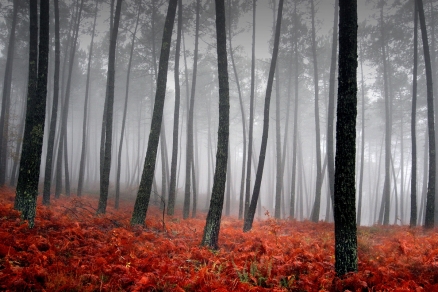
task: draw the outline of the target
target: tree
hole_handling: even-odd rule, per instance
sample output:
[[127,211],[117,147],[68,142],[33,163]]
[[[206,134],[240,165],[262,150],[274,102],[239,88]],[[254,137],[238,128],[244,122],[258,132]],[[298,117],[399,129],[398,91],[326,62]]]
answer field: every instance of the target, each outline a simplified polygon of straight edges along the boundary
[[428,126],[429,148],[429,170],[427,194],[425,221],[425,228],[429,229],[434,227],[435,192],[436,166],[435,139],[434,119],[433,96],[433,90],[432,71],[427,32],[423,4],[423,0],[416,0],[416,2],[419,14],[420,27],[422,36],[423,48],[426,73],[427,99],[427,116]]
[[43,205],[50,205],[50,195],[52,176],[53,163],[52,163],[54,152],[55,139],[57,119],[58,112],[59,94],[59,86],[60,54],[60,35],[59,12],[59,0],[55,0],[54,3],[55,25],[55,62],[53,85],[53,96],[51,118],[49,131],[49,135],[47,143],[47,152],[46,157],[44,177],[43,200]]
[[40,0],[40,18],[39,45],[38,38],[37,1],[30,1],[29,17],[30,21],[29,63],[28,96],[28,100],[26,112],[25,130],[23,140],[23,148],[21,156],[18,182],[16,190],[15,208],[21,212],[21,218],[28,221],[29,227],[33,229],[36,210],[36,201],[38,193],[38,186],[44,129],[47,88],[48,59],[49,51],[49,0]]
[[12,73],[15,45],[15,33],[18,15],[18,2],[13,0],[13,9],[11,31],[10,31],[7,55],[4,78],[3,87],[3,93],[1,106],[0,125],[0,186],[4,186],[6,181],[7,165],[7,147],[9,131],[9,113],[12,79]]
[[256,15],[256,0],[253,0],[253,14],[252,37],[252,46],[251,69],[251,78],[250,101],[249,128],[248,135],[248,151],[246,173],[245,198],[244,209],[243,207],[243,203],[240,203],[239,208],[239,220],[242,216],[246,217],[250,202],[251,176],[251,168],[253,140],[254,114],[254,102],[255,80],[255,37]]
[[178,14],[177,35],[175,55],[174,75],[175,83],[175,99],[174,114],[173,137],[172,153],[171,166],[171,172],[168,203],[167,212],[168,215],[174,215],[174,210],[176,195],[176,172],[177,168],[178,148],[179,117],[180,99],[180,90],[179,71],[179,67],[181,44],[182,20],[182,0],[178,0]]
[[81,196],[83,188],[85,171],[86,148],[87,142],[87,124],[89,101],[89,89],[90,85],[91,65],[91,60],[93,52],[94,39],[95,33],[96,24],[98,8],[98,0],[96,0],[95,8],[95,12],[91,37],[89,52],[87,70],[86,86],[85,93],[83,119],[82,132],[81,155],[79,167],[78,187],[77,192],[77,196]]
[[335,179],[334,190],[334,209],[335,231],[335,268],[337,276],[341,276],[349,272],[357,271],[357,247],[356,226],[355,193],[355,158],[356,136],[357,94],[356,72],[357,68],[357,0],[339,0],[339,55],[344,57],[339,59],[338,98],[336,133]]
[[131,220],[131,225],[144,225],[150,197],[155,168],[157,151],[162,121],[164,104],[166,91],[168,64],[170,52],[170,48],[172,33],[178,0],[169,0],[169,4],[167,12],[163,34],[161,50],[159,63],[159,67],[155,97],[154,107],[147,149],[144,166],[139,188],[137,195]]
[[224,197],[227,170],[229,131],[229,87],[227,61],[226,40],[226,30],[225,7],[224,0],[215,0],[216,14],[217,53],[218,67],[219,91],[219,121],[216,160],[216,165],[211,198],[202,240],[201,245],[216,249],[218,248],[218,240]]
[[317,51],[317,46],[315,32],[315,15],[314,0],[309,1],[311,5],[312,23],[312,51],[314,72],[314,86],[315,102],[314,106],[315,116],[315,124],[316,140],[315,144],[316,152],[316,180],[315,195],[315,199],[311,215],[311,220],[318,223],[319,219],[321,196],[322,181],[323,179],[321,165],[320,129],[319,114],[319,88],[317,58],[316,49]]
[[250,205],[247,213],[244,220],[244,224],[243,231],[246,232],[251,230],[260,191],[260,187],[263,174],[264,164],[266,153],[268,135],[269,125],[269,112],[271,95],[272,91],[273,81],[277,60],[279,45],[281,25],[283,6],[283,0],[279,1],[277,20],[275,34],[273,51],[269,74],[267,83],[267,87],[266,91],[264,109],[264,116],[262,138],[259,159],[254,187]]
[[[196,88],[198,57],[199,31],[200,5],[201,5],[200,0],[196,0],[196,19],[195,38],[195,42],[193,70],[193,74],[192,81],[190,98],[189,103],[189,109],[187,119],[187,134],[186,157],[186,168],[185,191],[183,213],[183,218],[186,219],[188,218],[190,209],[190,199],[191,177],[191,168],[193,164],[193,125],[194,103]],[[193,188],[195,188],[195,184],[193,184]]]
[[417,3],[418,2],[414,1],[414,35],[413,70],[412,95],[411,127],[411,142],[412,146],[411,155],[411,188],[410,205],[411,209],[410,214],[410,226],[414,228],[417,224],[417,155],[416,132],[416,124],[417,90],[417,83],[418,61],[418,14]]
[[111,164],[112,131],[114,95],[115,73],[115,58],[117,39],[118,30],[120,18],[122,0],[117,0],[113,26],[111,32],[108,61],[108,67],[105,102],[106,106],[104,111],[105,119],[105,131],[104,136],[105,136],[103,148],[104,148],[103,163],[101,160],[101,166],[102,168],[100,180],[100,192],[98,208],[96,214],[104,214],[106,211],[109,183],[109,179]]
[[131,43],[130,54],[128,64],[126,81],[125,98],[124,105],[121,130],[119,147],[118,151],[116,181],[116,190],[115,203],[115,207],[117,210],[119,206],[120,194],[120,185],[121,165],[121,161],[122,153],[126,122],[127,109],[128,105],[129,91],[130,79],[132,60],[137,30],[140,17],[141,6],[141,2],[138,2],[137,11],[136,23],[135,24],[134,31],[132,34],[132,39]]

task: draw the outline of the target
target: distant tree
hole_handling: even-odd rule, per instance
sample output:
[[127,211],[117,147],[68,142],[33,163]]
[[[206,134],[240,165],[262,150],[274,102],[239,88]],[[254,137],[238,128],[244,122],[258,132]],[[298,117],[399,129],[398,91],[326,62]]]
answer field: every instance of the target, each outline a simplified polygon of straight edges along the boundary
[[[256,0],[253,0],[252,10],[253,14],[252,37],[252,46],[251,67],[251,71],[250,106],[249,123],[248,138],[248,151],[246,171],[246,175],[245,196],[244,209],[243,207],[243,203],[240,203],[239,208],[239,220],[242,216],[246,217],[247,211],[249,207],[250,203],[251,179],[251,166],[252,156],[253,138],[254,116],[254,102],[255,80],[255,38],[256,16]],[[243,199],[239,200],[243,202]]]
[[128,64],[126,81],[125,96],[121,129],[120,140],[118,151],[117,163],[116,184],[115,207],[117,210],[119,206],[120,194],[120,180],[121,170],[122,154],[123,144],[125,132],[127,111],[129,95],[129,89],[131,72],[132,60],[138,25],[139,23],[141,7],[141,3],[142,2],[138,1],[137,10],[137,15],[134,30],[132,34],[130,53]]
[[59,0],[54,0],[55,40],[55,57],[54,64],[55,62],[53,85],[53,96],[51,116],[48,141],[47,142],[47,152],[46,156],[44,177],[43,200],[44,205],[50,205],[50,195],[52,179],[53,157],[54,153],[55,138],[58,115],[59,91],[59,85],[60,57],[60,40],[59,5]]
[[411,155],[411,193],[410,200],[411,202],[410,207],[410,226],[414,228],[417,224],[417,152],[416,133],[417,93],[417,85],[418,63],[418,14],[417,3],[418,2],[414,1],[414,37],[413,44],[414,42],[413,61],[412,101],[411,122],[411,142],[412,146]]
[[108,60],[108,68],[105,100],[106,108],[104,111],[105,119],[105,136],[103,148],[104,148],[103,163],[101,160],[101,166],[102,168],[100,180],[100,192],[98,208],[96,214],[103,214],[106,212],[109,184],[109,179],[111,164],[112,133],[113,113],[114,95],[115,73],[115,59],[117,39],[121,10],[122,0],[117,0],[114,18],[114,21],[111,33]]
[[186,219],[189,217],[190,207],[190,194],[191,186],[195,189],[195,184],[191,184],[191,168],[193,164],[193,126],[194,104],[196,89],[198,59],[199,32],[200,10],[200,0],[196,0],[196,17],[195,40],[195,45],[193,61],[193,74],[192,81],[190,98],[189,103],[189,109],[187,119],[187,137],[186,154],[185,191],[183,211],[183,218]]
[[246,232],[251,230],[257,205],[263,173],[265,158],[266,154],[267,142],[269,126],[269,114],[270,102],[272,90],[273,82],[279,47],[280,34],[282,17],[283,5],[283,0],[279,0],[277,20],[275,34],[273,52],[267,84],[265,99],[264,110],[264,117],[262,137],[259,159],[254,187],[250,205],[247,213],[244,220],[244,224],[243,231]]
[[170,46],[176,11],[178,0],[169,0],[169,4],[167,12],[163,34],[157,82],[151,127],[144,166],[139,188],[137,195],[131,220],[131,225],[144,225],[150,197],[155,168],[157,152],[162,121],[164,104],[166,91],[168,64],[170,52]]
[[49,51],[49,0],[40,0],[39,43],[38,45],[38,37],[37,1],[30,1],[29,17],[30,21],[29,62],[28,97],[26,115],[25,130],[23,140],[23,146],[20,163],[20,167],[14,207],[21,212],[21,218],[28,221],[29,227],[33,229],[36,210],[36,201],[38,193],[38,187],[44,129],[47,88],[48,59]]
[[179,71],[179,67],[181,44],[182,20],[182,0],[178,0],[178,16],[177,35],[175,55],[174,75],[175,83],[175,99],[174,114],[173,137],[172,153],[171,166],[171,172],[168,203],[167,212],[168,215],[174,215],[174,210],[176,195],[176,172],[177,168],[178,148],[179,117],[180,99],[180,90]]
[[93,52],[94,40],[96,24],[98,8],[97,9],[99,1],[96,0],[95,7],[93,26],[91,37],[89,52],[87,68],[87,73],[85,93],[83,118],[82,131],[81,154],[79,169],[78,181],[77,196],[81,196],[83,188],[84,183],[85,169],[85,161],[87,152],[86,148],[87,142],[87,123],[88,117],[89,97],[89,93],[91,70],[91,60]]
[[311,215],[311,220],[314,222],[318,222],[319,220],[321,197],[321,192],[323,176],[321,158],[320,126],[319,107],[319,79],[317,57],[316,51],[317,51],[316,33],[315,22],[315,13],[314,0],[310,0],[311,8],[312,30],[312,48],[313,64],[314,70],[313,70],[315,102],[314,107],[315,127],[316,139],[315,143],[316,153],[316,174],[315,199]]
[[332,37],[332,41],[331,62],[330,66],[329,87],[328,113],[327,116],[327,147],[327,169],[329,188],[330,196],[333,203],[334,183],[334,128],[335,94],[335,89],[337,61],[338,28],[339,8],[339,0],[335,0],[335,6],[334,21]]
[[356,76],[357,64],[357,0],[339,0],[339,54],[343,58],[339,58],[338,99],[336,133],[335,178],[334,191],[334,209],[335,231],[335,269],[337,276],[341,276],[349,272],[353,272],[357,271],[357,248],[356,225],[355,184],[355,158],[356,136],[357,94],[357,80]]
[[423,0],[416,0],[416,2],[419,14],[420,27],[422,36],[423,48],[426,73],[427,97],[427,116],[428,126],[429,148],[429,171],[427,195],[425,221],[425,228],[429,229],[434,227],[435,191],[436,167],[435,138],[435,136],[433,98],[433,86],[431,62],[425,18],[423,4]]
[[18,2],[13,0],[13,6],[12,19],[11,30],[9,34],[9,38],[4,78],[3,87],[3,91],[1,107],[0,122],[0,186],[4,186],[6,181],[7,165],[7,150],[9,131],[9,111],[11,96],[12,74],[14,56],[15,46],[15,34],[18,15]]
[[228,154],[229,132],[229,87],[227,61],[226,38],[226,28],[225,5],[224,0],[215,0],[216,14],[217,53],[218,67],[219,91],[219,121],[216,160],[216,167],[215,171],[211,198],[202,240],[201,245],[216,249],[218,248],[218,239],[223,206],[226,180]]

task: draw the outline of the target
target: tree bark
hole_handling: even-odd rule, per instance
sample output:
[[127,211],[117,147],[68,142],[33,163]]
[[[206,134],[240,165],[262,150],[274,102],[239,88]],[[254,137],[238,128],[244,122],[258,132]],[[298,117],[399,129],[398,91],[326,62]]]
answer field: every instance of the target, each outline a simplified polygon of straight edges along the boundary
[[357,0],[340,0],[339,3],[339,55],[344,57],[339,59],[338,95],[337,122],[336,127],[336,145],[334,199],[335,239],[335,269],[337,276],[342,276],[347,273],[357,271],[357,248],[356,225],[355,184],[355,159],[356,137],[357,93],[356,73],[357,67]]
[[114,93],[115,75],[115,58],[118,30],[120,19],[122,0],[117,0],[114,18],[114,21],[111,33],[109,51],[107,76],[106,93],[105,101],[106,105],[105,132],[103,162],[101,162],[102,170],[100,180],[100,193],[98,206],[96,214],[105,214],[106,210],[108,194],[111,163],[111,158],[112,138],[113,116]]
[[[38,34],[37,5],[37,1],[30,1],[30,43],[29,64],[28,99],[26,114],[26,122],[23,140],[23,148],[20,163],[20,169],[16,193],[15,208],[21,211],[21,218],[28,221],[29,227],[33,229],[36,212],[36,201],[38,193],[38,186],[44,130],[46,100],[47,90],[48,57],[49,53],[49,0],[40,0],[40,20],[39,45],[37,40]],[[38,55],[38,66],[36,64]]]
[[214,177],[212,193],[209,210],[204,229],[201,245],[216,249],[218,248],[218,239],[222,212],[227,171],[228,150],[229,136],[229,87],[227,63],[226,38],[226,32],[225,5],[223,0],[215,0],[216,14],[217,51],[219,88],[219,115],[218,138],[216,158],[216,167]]

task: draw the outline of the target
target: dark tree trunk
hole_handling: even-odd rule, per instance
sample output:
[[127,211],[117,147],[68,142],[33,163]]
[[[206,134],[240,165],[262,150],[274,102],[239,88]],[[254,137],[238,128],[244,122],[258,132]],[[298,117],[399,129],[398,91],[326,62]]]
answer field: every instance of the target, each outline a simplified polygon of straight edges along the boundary
[[219,90],[219,116],[218,137],[216,159],[216,165],[209,211],[207,215],[206,223],[203,234],[201,245],[214,249],[218,249],[218,241],[222,211],[223,207],[224,195],[226,181],[228,153],[229,133],[229,87],[227,63],[226,38],[226,30],[225,7],[223,0],[215,0],[216,14],[217,51]]
[[157,151],[162,121],[164,103],[165,99],[167,79],[168,64],[170,52],[170,46],[172,33],[178,0],[169,0],[169,3],[163,34],[161,51],[159,63],[159,67],[153,114],[147,149],[143,171],[131,221],[131,225],[144,225],[150,197],[155,168]]
[[422,37],[426,72],[427,98],[427,115],[428,125],[429,147],[429,170],[428,183],[426,207],[425,222],[425,228],[429,229],[434,227],[435,192],[436,167],[435,138],[434,119],[433,96],[433,86],[431,62],[425,19],[423,4],[423,0],[416,0],[419,14],[419,18]]
[[79,169],[77,196],[81,196],[82,195],[84,176],[85,170],[85,166],[87,138],[87,122],[88,114],[89,94],[89,90],[91,70],[91,62],[93,51],[93,47],[98,8],[97,10],[98,2],[96,0],[95,9],[95,14],[94,18],[92,34],[91,39],[88,59],[87,72],[86,87],[85,94],[83,119],[82,132],[81,155]]
[[177,35],[175,55],[174,75],[175,83],[175,96],[174,117],[172,150],[171,171],[168,203],[167,212],[168,215],[173,215],[174,211],[176,195],[176,176],[178,153],[178,143],[179,121],[180,95],[179,67],[180,55],[181,43],[182,21],[182,0],[178,0],[178,20]]
[[254,187],[250,205],[248,209],[248,212],[245,217],[243,231],[246,232],[251,230],[257,205],[263,173],[267,144],[269,124],[269,112],[271,95],[272,91],[273,81],[277,59],[279,47],[280,33],[282,16],[283,6],[283,0],[279,1],[277,20],[275,35],[273,52],[267,84],[264,109],[264,117],[262,137],[261,147],[260,152],[259,159]]
[[52,109],[48,140],[47,143],[47,153],[46,157],[44,178],[43,201],[44,205],[50,205],[50,196],[52,177],[53,160],[55,140],[56,129],[59,98],[59,82],[60,60],[60,35],[59,12],[59,0],[54,0],[55,28],[55,58],[54,79],[53,83],[54,87]]
[[251,180],[251,165],[253,142],[253,137],[254,115],[254,107],[255,75],[255,37],[256,15],[256,0],[253,0],[253,10],[252,45],[251,72],[251,81],[250,104],[249,126],[248,141],[248,151],[246,173],[245,199],[245,207],[243,210],[243,204],[239,204],[239,219],[242,219],[242,216],[246,217],[250,202]]
[[111,33],[109,50],[108,67],[105,102],[106,104],[105,133],[103,162],[101,162],[102,171],[100,181],[100,192],[97,214],[103,214],[106,212],[109,184],[109,180],[111,164],[111,160],[112,152],[111,154],[112,142],[113,113],[114,95],[115,73],[115,61],[117,37],[121,11],[122,0],[117,0],[114,18],[114,21]]
[[194,60],[193,69],[193,73],[191,89],[191,93],[189,103],[189,109],[187,119],[187,135],[186,158],[186,168],[185,191],[183,213],[183,218],[186,219],[189,217],[190,207],[190,201],[191,179],[191,169],[193,157],[193,123],[194,107],[194,103],[196,88],[197,71],[198,55],[199,33],[200,4],[201,6],[200,0],[197,0],[196,5],[196,18],[195,39]]
[[353,272],[357,271],[357,248],[356,225],[355,186],[356,117],[357,113],[357,80],[356,76],[357,64],[357,2],[354,0],[339,0],[339,55],[344,57],[339,59],[338,96],[337,121],[336,128],[336,146],[335,169],[334,202],[335,236],[335,269],[337,276],[341,276],[349,272]]
[[9,110],[11,98],[12,73],[15,45],[15,30],[17,22],[18,10],[18,2],[13,0],[13,9],[12,22],[11,29],[9,37],[8,50],[5,68],[5,72],[3,86],[3,93],[1,106],[0,125],[0,186],[4,186],[6,182],[7,172],[7,161],[8,157],[7,153],[7,149],[9,133]]
[[141,7],[141,3],[139,0],[137,9],[138,9],[137,13],[137,17],[135,27],[132,36],[130,55],[128,63],[126,82],[125,97],[124,107],[122,120],[122,124],[118,154],[117,168],[116,181],[115,207],[117,209],[119,208],[120,192],[120,184],[121,166],[121,162],[123,145],[125,130],[127,109],[128,105],[129,91],[130,77],[132,61],[132,57],[133,55],[136,36],[140,15]]
[[[44,130],[46,100],[47,90],[48,57],[49,53],[49,0],[40,0],[40,21],[39,46],[37,49],[38,39],[37,1],[30,1],[30,40],[29,67],[28,98],[25,129],[23,140],[23,148],[20,163],[20,169],[16,193],[15,208],[21,211],[21,218],[28,221],[29,227],[33,229],[36,210],[36,201],[38,193],[38,186]],[[38,55],[38,68],[36,61]]]
[[413,71],[412,99],[411,124],[411,142],[412,146],[411,155],[411,184],[410,209],[411,207],[410,216],[410,226],[414,228],[417,224],[417,154],[416,131],[416,124],[417,90],[417,84],[418,62],[418,14],[417,3],[418,2],[414,1],[414,34]]
[[311,216],[311,220],[314,222],[318,222],[319,220],[321,197],[322,180],[321,161],[320,132],[319,109],[319,96],[318,75],[317,56],[316,52],[317,48],[315,26],[315,15],[314,0],[311,0],[312,28],[312,53],[313,57],[314,77],[315,108],[315,121],[316,143],[315,145],[316,149],[316,176],[315,199]]

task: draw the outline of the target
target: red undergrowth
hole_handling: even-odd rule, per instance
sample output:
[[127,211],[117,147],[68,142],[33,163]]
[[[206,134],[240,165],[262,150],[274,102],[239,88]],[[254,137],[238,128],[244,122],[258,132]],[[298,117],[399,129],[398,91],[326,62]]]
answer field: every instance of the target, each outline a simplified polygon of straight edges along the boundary
[[434,231],[426,233],[420,228],[412,229],[405,227],[361,227],[358,231],[359,272],[347,275],[341,279],[335,277],[334,266],[334,237],[332,224],[275,220],[266,213],[266,220],[255,222],[253,230],[247,233],[242,233],[242,221],[229,217],[223,218],[220,237],[220,250],[214,251],[199,246],[205,221],[205,214],[196,219],[180,220],[180,213],[173,217],[166,216],[163,224],[161,210],[152,206],[148,212],[145,228],[128,226],[133,205],[125,203],[117,210],[109,206],[106,216],[94,216],[98,198],[85,196],[81,198],[74,197],[52,200],[51,207],[44,207],[39,200],[35,229],[29,229],[26,223],[20,221],[19,213],[13,209],[14,191],[9,189],[0,189],[0,291],[438,291],[438,234]]

